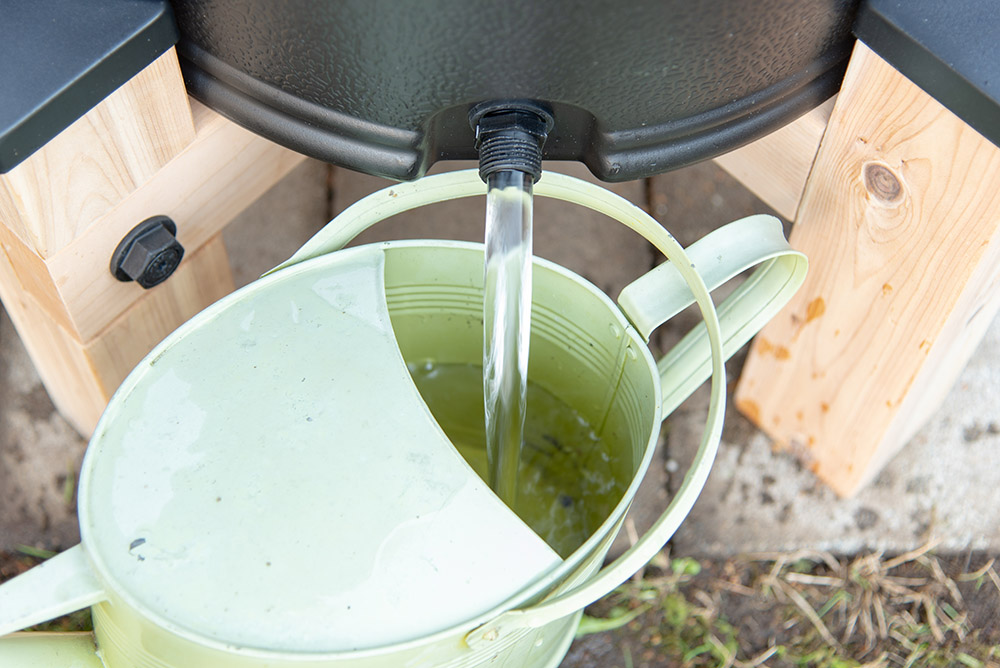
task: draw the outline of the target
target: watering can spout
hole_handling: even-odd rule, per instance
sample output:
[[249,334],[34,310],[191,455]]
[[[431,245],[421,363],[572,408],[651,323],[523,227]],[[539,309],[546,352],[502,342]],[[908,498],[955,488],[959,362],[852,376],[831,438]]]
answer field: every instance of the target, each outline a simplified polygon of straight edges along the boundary
[[42,622],[88,607],[105,599],[105,592],[94,575],[81,545],[77,545],[0,586],[0,637]]

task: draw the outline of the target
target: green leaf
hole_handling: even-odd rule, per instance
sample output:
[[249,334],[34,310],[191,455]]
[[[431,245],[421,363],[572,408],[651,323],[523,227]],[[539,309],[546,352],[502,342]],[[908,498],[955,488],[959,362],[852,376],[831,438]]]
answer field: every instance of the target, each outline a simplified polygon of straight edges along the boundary
[[840,658],[841,657],[832,657],[830,664],[830,668],[857,668],[858,662],[853,660]]
[[70,467],[63,485],[63,500],[67,506],[72,506],[74,499],[76,487],[76,477],[74,469]]
[[620,614],[606,618],[597,618],[585,615],[581,619],[576,632],[576,637],[580,637],[592,634],[597,633],[615,630],[624,626],[648,610],[652,604],[645,604],[630,611],[625,612],[620,609],[616,609]]
[[941,607],[945,612],[953,621],[957,621],[959,618],[959,614],[950,604],[945,601],[941,601]]
[[682,557],[671,560],[671,569],[675,575],[683,576],[685,575],[694,576],[699,574],[701,570],[701,564],[696,560],[689,557]]
[[734,637],[736,633],[736,629],[727,621],[723,618],[715,619],[713,626],[719,633],[726,637]]
[[684,596],[679,593],[672,593],[664,598],[662,604],[662,608],[664,612],[664,620],[670,625],[677,628],[683,627],[690,615],[690,606]]
[[818,617],[822,618],[834,607],[839,603],[846,600],[849,601],[849,594],[843,590],[837,590],[830,598],[817,612]]
[[712,650],[713,646],[709,643],[705,643],[688,651],[683,657],[682,662],[688,662],[700,655]]
[[795,561],[789,567],[790,571],[798,573],[811,573],[815,567],[815,563],[811,560],[803,558]]
[[984,668],[984,663],[964,652],[958,652],[955,658],[964,665],[970,668]]
[[15,550],[25,555],[41,559],[49,559],[57,555],[57,553],[52,551],[25,545],[16,545]]

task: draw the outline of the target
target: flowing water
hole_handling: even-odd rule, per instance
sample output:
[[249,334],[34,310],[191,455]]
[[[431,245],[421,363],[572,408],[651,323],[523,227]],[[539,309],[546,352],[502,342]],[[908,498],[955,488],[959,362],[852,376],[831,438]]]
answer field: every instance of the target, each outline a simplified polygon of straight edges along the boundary
[[488,466],[488,484],[509,507],[515,508],[518,491],[518,471],[521,454],[525,418],[528,345],[530,326],[532,233],[532,176],[519,171],[500,171],[490,175],[487,182],[486,247],[484,275],[484,358],[482,379],[485,410],[485,449]]
[[[625,446],[598,436],[586,418],[569,405],[536,384],[527,382],[527,418],[525,422],[521,465],[514,480],[518,493],[516,502],[509,507],[562,557],[567,557],[596,531],[622,497],[628,484],[627,467],[615,465]],[[483,373],[478,365],[425,363],[408,365],[415,384],[441,427],[462,455],[482,479],[489,480],[483,407],[478,391]]]

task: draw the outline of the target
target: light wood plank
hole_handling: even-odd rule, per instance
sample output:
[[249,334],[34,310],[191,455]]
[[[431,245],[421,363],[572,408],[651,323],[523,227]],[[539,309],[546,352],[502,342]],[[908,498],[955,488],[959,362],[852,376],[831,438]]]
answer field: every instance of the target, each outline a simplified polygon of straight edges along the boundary
[[96,383],[93,372],[82,350],[82,345],[66,332],[58,323],[48,316],[44,307],[29,292],[22,290],[7,256],[0,258],[0,298],[57,410],[82,434],[89,434],[94,415],[99,415],[104,397]]
[[44,261],[28,248],[16,234],[0,223],[0,260],[10,272],[4,275],[0,281],[7,284],[7,292],[18,291],[33,295],[41,308],[64,327],[71,328],[72,324],[58,291],[57,287],[52,281]]
[[1000,151],[865,47],[858,44],[808,183],[791,237],[792,245],[810,256],[811,274],[794,300],[755,340],[736,393],[736,406],[784,447],[790,447],[840,495],[850,495],[871,478],[924,421],[954,381],[998,307],[996,267],[1000,258]]
[[[123,201],[72,244],[47,260],[47,265],[64,301],[80,339],[89,339],[145,292],[136,284],[118,282],[107,269],[112,252],[122,237],[139,222],[152,215],[168,215],[178,225],[178,239],[186,249],[196,249],[220,232],[228,222],[304,160],[303,156],[253,134],[196,102],[197,139],[161,170],[142,188]],[[281,221],[275,221],[275,230],[280,230]]]
[[170,49],[6,175],[0,175],[0,212],[4,223],[29,247],[43,257],[50,256],[76,239],[93,223],[148,180],[194,138],[194,129],[183,82],[174,50]]
[[748,145],[715,158],[715,162],[786,219],[794,220],[817,152],[834,106],[833,98],[793,122]]
[[108,269],[110,258],[121,238],[138,223],[153,215],[168,215],[178,224],[178,240],[191,253],[220,232],[225,225],[302,161],[305,157],[247,131],[196,102],[192,102],[196,129],[195,139],[141,187],[130,194],[72,242],[40,264],[32,261],[17,262],[19,281],[48,309],[50,316],[72,332],[81,342],[90,340],[146,293],[138,284],[117,282]]
[[81,434],[89,435],[114,391],[129,372],[155,345],[179,325],[233,290],[227,255],[220,234],[187,257],[172,277],[156,289],[148,291],[93,340],[82,342],[53,320],[31,294],[16,288],[17,282],[8,263],[0,263],[0,296],[57,409]]

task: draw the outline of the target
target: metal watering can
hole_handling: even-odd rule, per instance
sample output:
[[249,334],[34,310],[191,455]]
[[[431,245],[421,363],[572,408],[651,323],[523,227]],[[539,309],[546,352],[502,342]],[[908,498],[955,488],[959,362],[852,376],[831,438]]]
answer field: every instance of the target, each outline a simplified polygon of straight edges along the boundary
[[[685,250],[644,211],[601,187],[548,172],[534,191],[605,213],[643,235],[670,259],[624,289],[617,307],[595,287],[561,266],[534,259],[530,378],[590,418],[617,449],[606,465],[626,490],[615,507],[596,511],[599,528],[569,556],[563,559],[494,495],[452,445],[415,388],[405,362],[416,360],[481,364],[482,245],[456,242],[399,241],[340,250],[356,234],[385,217],[429,203],[484,193],[475,171],[446,173],[386,189],[355,203],[274,271],[205,310],[168,337],[133,371],[112,399],[88,447],[79,483],[81,543],[0,587],[0,636],[90,605],[95,634],[16,633],[0,640],[0,664],[6,668],[229,668],[427,666],[558,666],[570,644],[583,607],[613,590],[656,554],[690,510],[707,477],[721,435],[725,393],[724,360],[749,339],[791,296],[805,277],[806,259],[787,245],[777,219],[757,215],[726,225]],[[612,564],[600,568],[652,457],[662,419],[712,374],[709,415],[698,454],[677,495],[647,533]],[[644,345],[651,331],[694,300],[705,320],[657,363]],[[758,263],[754,274],[716,310],[708,291]]]

